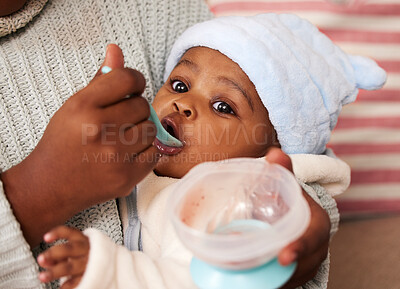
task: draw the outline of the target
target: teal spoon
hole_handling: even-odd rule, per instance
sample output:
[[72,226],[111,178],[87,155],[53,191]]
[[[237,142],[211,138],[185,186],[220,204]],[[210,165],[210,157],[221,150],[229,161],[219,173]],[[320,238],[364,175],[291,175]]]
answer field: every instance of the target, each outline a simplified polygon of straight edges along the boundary
[[[156,138],[162,143],[167,146],[174,147],[181,147],[183,146],[182,142],[177,139],[169,134],[162,125],[153,107],[149,103],[150,111],[150,115],[149,120],[153,122],[156,126],[157,130]],[[103,66],[101,70],[103,74],[109,73],[112,69],[111,68],[107,66]]]

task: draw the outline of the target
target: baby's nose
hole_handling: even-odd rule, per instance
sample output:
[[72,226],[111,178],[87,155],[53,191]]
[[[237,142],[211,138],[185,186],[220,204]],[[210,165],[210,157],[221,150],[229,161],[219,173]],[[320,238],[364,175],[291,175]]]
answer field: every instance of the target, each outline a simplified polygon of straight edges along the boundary
[[190,104],[183,101],[177,101],[175,102],[174,103],[174,110],[186,116],[186,118],[191,118],[195,117],[195,111],[194,107]]

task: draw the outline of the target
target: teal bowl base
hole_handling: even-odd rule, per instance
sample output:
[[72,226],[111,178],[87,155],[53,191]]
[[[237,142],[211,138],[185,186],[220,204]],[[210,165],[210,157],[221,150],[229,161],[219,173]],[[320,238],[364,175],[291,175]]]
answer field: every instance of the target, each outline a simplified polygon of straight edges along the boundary
[[261,266],[255,268],[244,270],[232,270],[224,269],[210,265],[196,258],[193,258],[190,267],[191,276],[195,284],[201,289],[244,289],[272,289],[279,288],[288,281],[294,272],[297,264],[293,263],[287,266],[281,266],[276,258]]

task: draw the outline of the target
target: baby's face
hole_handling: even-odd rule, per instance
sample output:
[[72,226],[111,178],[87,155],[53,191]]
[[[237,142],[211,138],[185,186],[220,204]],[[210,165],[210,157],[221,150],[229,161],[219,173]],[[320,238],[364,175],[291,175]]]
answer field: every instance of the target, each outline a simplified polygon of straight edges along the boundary
[[153,106],[165,128],[174,136],[184,143],[183,149],[169,150],[158,144],[159,150],[164,154],[155,169],[157,174],[181,179],[194,165],[207,161],[214,161],[237,157],[262,157],[273,143],[275,132],[269,120],[267,111],[263,105],[252,83],[239,66],[227,57],[216,50],[202,47],[196,47],[187,51],[171,73],[168,79],[154,99]]

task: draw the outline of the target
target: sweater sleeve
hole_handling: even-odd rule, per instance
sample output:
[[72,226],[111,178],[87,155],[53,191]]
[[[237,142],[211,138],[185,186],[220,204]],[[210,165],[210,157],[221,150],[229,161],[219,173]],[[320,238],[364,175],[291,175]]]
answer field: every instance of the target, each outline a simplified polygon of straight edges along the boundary
[[[339,223],[339,214],[336,202],[331,195],[327,193],[326,189],[320,185],[316,183],[301,183],[303,188],[322,208],[326,210],[329,216],[331,224],[331,228],[330,235],[331,237],[337,232]],[[322,263],[315,277],[299,288],[306,289],[323,289],[327,288],[329,274],[330,262],[330,254],[328,251],[328,256]]]
[[2,184],[0,182],[0,226],[1,230],[0,237],[0,288],[24,288],[28,289],[33,288],[44,288],[37,278],[38,266],[34,259],[29,246],[24,238],[18,222],[13,214],[12,210],[3,190]]
[[90,249],[89,258],[85,273],[77,289],[107,289],[128,288],[143,289],[147,288],[156,289],[186,289],[197,288],[191,280],[187,261],[178,258],[172,257],[172,254],[168,254],[169,257],[164,257],[153,259],[142,252],[132,252],[122,246],[114,244],[107,236],[103,235],[99,230],[89,229],[84,232],[90,238]]

